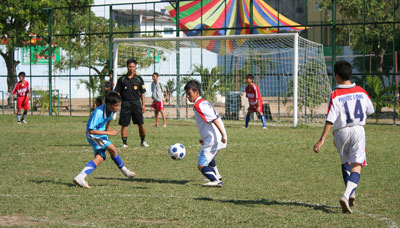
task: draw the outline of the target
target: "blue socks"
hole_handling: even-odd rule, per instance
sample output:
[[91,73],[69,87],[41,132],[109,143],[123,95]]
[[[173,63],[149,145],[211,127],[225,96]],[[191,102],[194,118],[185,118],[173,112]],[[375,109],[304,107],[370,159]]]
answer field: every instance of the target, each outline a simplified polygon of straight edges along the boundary
[[90,161],[86,164],[84,168],[81,172],[81,174],[83,174],[85,176],[89,175],[89,174],[95,170],[97,166],[96,165],[92,159],[91,161]]
[[201,170],[202,174],[208,179],[213,182],[214,181],[216,181],[217,180],[214,172],[213,169],[212,169],[208,166],[204,166]]
[[347,182],[346,189],[343,196],[348,200],[349,198],[353,193],[356,189],[357,188],[360,177],[360,174],[355,172],[352,172],[349,177]]
[[266,127],[266,120],[264,115],[261,115],[261,119],[263,127]]
[[351,165],[346,163],[342,164],[342,174],[344,183],[347,187],[347,182],[349,177],[351,173]]
[[250,115],[246,115],[245,122],[245,127],[247,128],[250,121]]
[[125,166],[124,165],[124,164],[121,159],[118,153],[117,156],[113,157],[111,156],[112,159],[118,167],[120,169]]

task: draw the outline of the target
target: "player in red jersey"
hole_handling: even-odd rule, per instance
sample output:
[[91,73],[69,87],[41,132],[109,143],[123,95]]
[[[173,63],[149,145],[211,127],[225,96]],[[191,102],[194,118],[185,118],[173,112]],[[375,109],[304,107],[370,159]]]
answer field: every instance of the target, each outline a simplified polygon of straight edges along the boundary
[[246,92],[246,97],[248,98],[249,102],[249,106],[248,111],[246,117],[245,128],[248,128],[248,125],[250,121],[250,115],[255,112],[259,113],[263,126],[264,130],[266,127],[266,120],[264,115],[263,114],[263,107],[262,98],[260,92],[260,91],[257,85],[253,83],[254,76],[251,74],[246,75],[247,79],[246,81],[248,85],[247,85],[245,90]]
[[[19,125],[22,121],[22,123],[26,123],[25,118],[29,109],[29,102],[31,94],[29,85],[28,81],[25,80],[25,72],[20,72],[18,75],[20,81],[16,84],[12,92],[11,101],[12,104],[13,102],[13,97],[16,93],[17,95],[17,119]],[[25,109],[24,110],[21,120],[21,109]]]

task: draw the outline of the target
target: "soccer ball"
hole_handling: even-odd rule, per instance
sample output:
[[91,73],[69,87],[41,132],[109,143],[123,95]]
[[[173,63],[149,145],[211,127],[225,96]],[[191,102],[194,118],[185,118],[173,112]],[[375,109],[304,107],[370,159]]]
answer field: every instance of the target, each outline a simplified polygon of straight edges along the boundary
[[184,158],[185,154],[186,154],[186,150],[184,146],[183,145],[179,143],[176,143],[171,145],[168,151],[169,156],[173,159],[175,160],[179,160],[183,158]]

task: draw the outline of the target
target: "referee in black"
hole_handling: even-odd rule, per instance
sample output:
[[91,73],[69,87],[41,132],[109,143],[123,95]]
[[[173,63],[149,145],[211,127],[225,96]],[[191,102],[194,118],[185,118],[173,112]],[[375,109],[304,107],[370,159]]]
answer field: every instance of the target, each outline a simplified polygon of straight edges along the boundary
[[141,138],[141,146],[147,147],[149,146],[145,141],[145,131],[143,118],[143,114],[145,111],[145,94],[146,90],[145,86],[144,81],[141,77],[136,74],[136,69],[137,63],[135,59],[128,59],[127,62],[128,73],[118,79],[115,89],[122,97],[122,102],[120,111],[120,115],[119,124],[122,126],[121,131],[122,139],[124,148],[128,147],[127,141],[128,131],[128,126],[130,125],[130,121],[132,118],[133,123],[138,125],[139,130],[139,134]]

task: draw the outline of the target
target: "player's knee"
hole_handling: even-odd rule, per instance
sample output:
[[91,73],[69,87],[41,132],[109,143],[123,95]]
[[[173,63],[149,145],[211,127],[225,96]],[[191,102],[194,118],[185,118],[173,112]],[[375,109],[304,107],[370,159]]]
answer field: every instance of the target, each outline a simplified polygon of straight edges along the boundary
[[198,170],[201,171],[204,166],[205,165],[198,165]]

